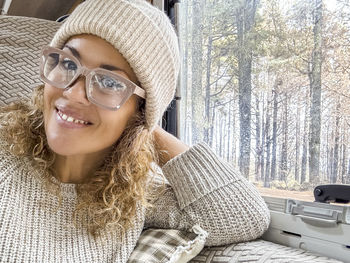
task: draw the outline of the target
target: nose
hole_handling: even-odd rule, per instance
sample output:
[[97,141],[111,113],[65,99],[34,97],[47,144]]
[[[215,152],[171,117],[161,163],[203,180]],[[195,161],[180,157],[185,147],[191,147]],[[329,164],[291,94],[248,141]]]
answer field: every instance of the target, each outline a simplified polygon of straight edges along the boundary
[[75,82],[65,89],[64,90],[62,95],[71,101],[77,103],[82,104],[86,106],[90,105],[90,103],[87,97],[86,92],[85,86],[86,84],[85,77],[81,76],[75,80]]

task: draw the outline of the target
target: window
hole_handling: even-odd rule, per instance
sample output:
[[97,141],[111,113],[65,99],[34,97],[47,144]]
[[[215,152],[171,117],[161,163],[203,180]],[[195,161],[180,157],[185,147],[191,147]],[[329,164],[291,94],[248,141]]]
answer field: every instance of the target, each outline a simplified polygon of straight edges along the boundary
[[263,194],[309,200],[313,200],[312,190],[316,185],[334,183],[350,183],[350,151],[348,146],[350,138],[350,85],[349,81],[350,61],[350,3],[345,0],[206,0],[182,0],[179,6],[179,31],[181,51],[183,57],[180,84],[181,89],[180,120],[180,138],[191,145],[202,140],[206,142],[221,156],[239,168],[243,175],[256,184]]

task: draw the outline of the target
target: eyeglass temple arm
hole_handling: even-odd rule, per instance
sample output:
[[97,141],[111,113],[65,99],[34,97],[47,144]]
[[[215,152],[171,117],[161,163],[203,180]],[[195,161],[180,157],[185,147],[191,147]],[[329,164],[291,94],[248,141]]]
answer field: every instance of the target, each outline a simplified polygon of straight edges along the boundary
[[134,95],[135,94],[143,98],[144,100],[146,96],[146,94],[145,90],[137,86],[136,86],[134,91]]

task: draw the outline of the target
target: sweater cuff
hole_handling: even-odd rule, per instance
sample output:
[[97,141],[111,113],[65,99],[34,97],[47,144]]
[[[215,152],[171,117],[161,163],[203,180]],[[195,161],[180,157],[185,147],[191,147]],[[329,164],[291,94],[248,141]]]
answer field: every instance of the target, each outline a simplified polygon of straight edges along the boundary
[[206,144],[201,143],[192,147],[187,151],[175,157],[167,162],[162,168],[164,175],[169,182],[173,189],[177,198],[181,210],[182,209],[204,196],[217,189],[233,182],[238,181],[243,179],[239,172],[235,170],[232,166],[225,161],[220,159]]

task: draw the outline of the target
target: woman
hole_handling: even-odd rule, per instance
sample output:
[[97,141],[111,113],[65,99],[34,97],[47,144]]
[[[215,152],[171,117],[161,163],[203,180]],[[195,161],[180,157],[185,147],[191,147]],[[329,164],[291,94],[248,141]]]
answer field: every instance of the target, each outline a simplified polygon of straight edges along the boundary
[[[222,161],[204,144],[189,147],[156,125],[174,95],[179,69],[179,55],[176,35],[167,17],[161,12],[143,0],[89,0],[78,6],[57,32],[49,47],[43,47],[40,74],[45,85],[35,91],[31,102],[19,102],[1,110],[0,167],[0,259],[7,262],[126,262],[134,248],[142,230],[147,227],[181,229],[189,231],[197,224],[209,233],[205,245],[220,245],[249,240],[257,238],[268,228],[269,212],[264,202],[254,187],[226,163]],[[156,162],[161,168],[168,183],[163,185],[154,179],[157,172]]]

